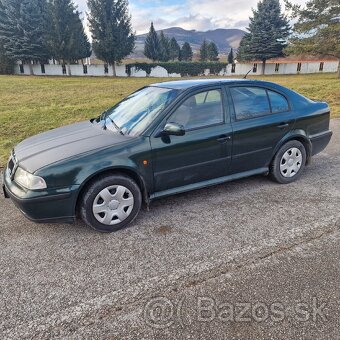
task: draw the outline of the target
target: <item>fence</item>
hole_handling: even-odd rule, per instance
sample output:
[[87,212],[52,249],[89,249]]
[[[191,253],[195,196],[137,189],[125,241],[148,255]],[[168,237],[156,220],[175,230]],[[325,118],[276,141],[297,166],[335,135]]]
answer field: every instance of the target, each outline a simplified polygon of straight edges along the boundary
[[[294,74],[322,73],[323,72],[336,72],[338,67],[338,61],[313,61],[308,62],[276,63],[266,63],[265,74],[270,75],[279,74],[283,75]],[[79,64],[70,66],[72,76],[112,76],[112,67],[108,67],[105,65],[77,65]],[[217,75],[223,76],[242,76],[251,70],[250,74],[257,75],[262,74],[262,63],[246,64],[237,63],[233,65],[230,64]],[[67,68],[62,65],[52,64],[47,64],[45,65],[33,65],[33,71],[35,75],[64,76],[67,72]],[[152,77],[181,77],[181,75],[176,73],[169,74],[163,67],[158,66],[153,68],[149,76]],[[15,74],[24,74],[28,75],[30,72],[28,65],[15,65]],[[132,67],[130,77],[146,77],[147,75],[145,71]],[[128,77],[125,65],[118,65],[116,68],[116,74],[120,77]],[[208,69],[204,71],[204,75],[210,75],[210,70]]]

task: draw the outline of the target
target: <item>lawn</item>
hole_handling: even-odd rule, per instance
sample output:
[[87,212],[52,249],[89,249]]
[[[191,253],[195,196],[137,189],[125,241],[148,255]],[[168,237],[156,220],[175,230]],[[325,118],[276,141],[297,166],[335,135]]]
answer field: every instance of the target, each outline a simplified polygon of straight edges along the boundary
[[[128,94],[144,85],[170,79],[140,78],[114,78],[90,77],[85,78],[10,76],[0,76],[0,167],[3,167],[13,146],[27,137],[52,128],[97,116],[105,109],[111,106]],[[318,74],[316,75],[274,76],[256,77],[258,78],[276,82],[293,89],[313,99],[324,100],[330,104],[332,112],[332,117],[340,117],[340,80],[336,78],[334,74]]]

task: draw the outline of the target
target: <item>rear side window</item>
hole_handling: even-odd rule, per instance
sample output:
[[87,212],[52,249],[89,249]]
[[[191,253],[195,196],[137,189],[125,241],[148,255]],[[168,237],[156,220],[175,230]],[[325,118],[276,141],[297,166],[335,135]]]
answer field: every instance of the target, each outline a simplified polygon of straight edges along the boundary
[[266,90],[262,88],[256,87],[231,87],[231,93],[234,104],[235,111],[237,120],[249,119],[266,115],[271,113],[269,102]]
[[258,87],[234,87],[230,89],[234,105],[236,117],[237,120],[242,120],[254,118],[259,117],[273,113],[285,112],[289,111],[289,105],[287,99],[282,95],[278,93]]
[[289,111],[289,105],[285,97],[282,95],[278,93],[271,91],[267,90],[270,101],[273,114],[274,113],[286,112]]

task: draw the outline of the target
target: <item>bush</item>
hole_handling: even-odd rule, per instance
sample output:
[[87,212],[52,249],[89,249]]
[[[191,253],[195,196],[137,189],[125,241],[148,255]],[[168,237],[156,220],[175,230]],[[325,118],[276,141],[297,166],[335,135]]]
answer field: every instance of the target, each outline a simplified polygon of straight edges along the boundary
[[135,63],[126,65],[126,72],[130,77],[131,73],[131,68],[135,67],[137,71],[142,70],[146,72],[148,77],[151,73],[152,69],[158,66],[162,67],[167,70],[168,74],[173,73],[181,74],[181,76],[195,76],[202,75],[206,69],[210,69],[210,74],[219,74],[222,70],[226,68],[227,63],[215,62],[160,62],[158,63]]

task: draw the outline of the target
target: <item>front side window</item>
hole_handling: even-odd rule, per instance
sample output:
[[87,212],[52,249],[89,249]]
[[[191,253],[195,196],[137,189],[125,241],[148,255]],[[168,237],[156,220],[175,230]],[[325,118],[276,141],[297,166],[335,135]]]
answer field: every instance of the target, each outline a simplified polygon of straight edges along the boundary
[[175,99],[178,94],[178,90],[149,86],[151,87],[146,87],[132,94],[106,112],[102,120],[108,128],[114,130],[118,128],[123,134],[130,135],[137,135],[141,133],[150,126],[150,125],[163,109],[171,102]]
[[271,113],[270,107],[267,94],[265,89],[257,87],[234,87],[230,89],[235,109],[236,119],[239,120],[249,119],[269,114]]
[[211,90],[209,91],[205,91],[191,96],[182,103],[171,116],[167,121],[183,125],[186,130],[195,129],[218,124],[223,123],[224,119],[223,107],[222,102],[222,95],[220,90]]

